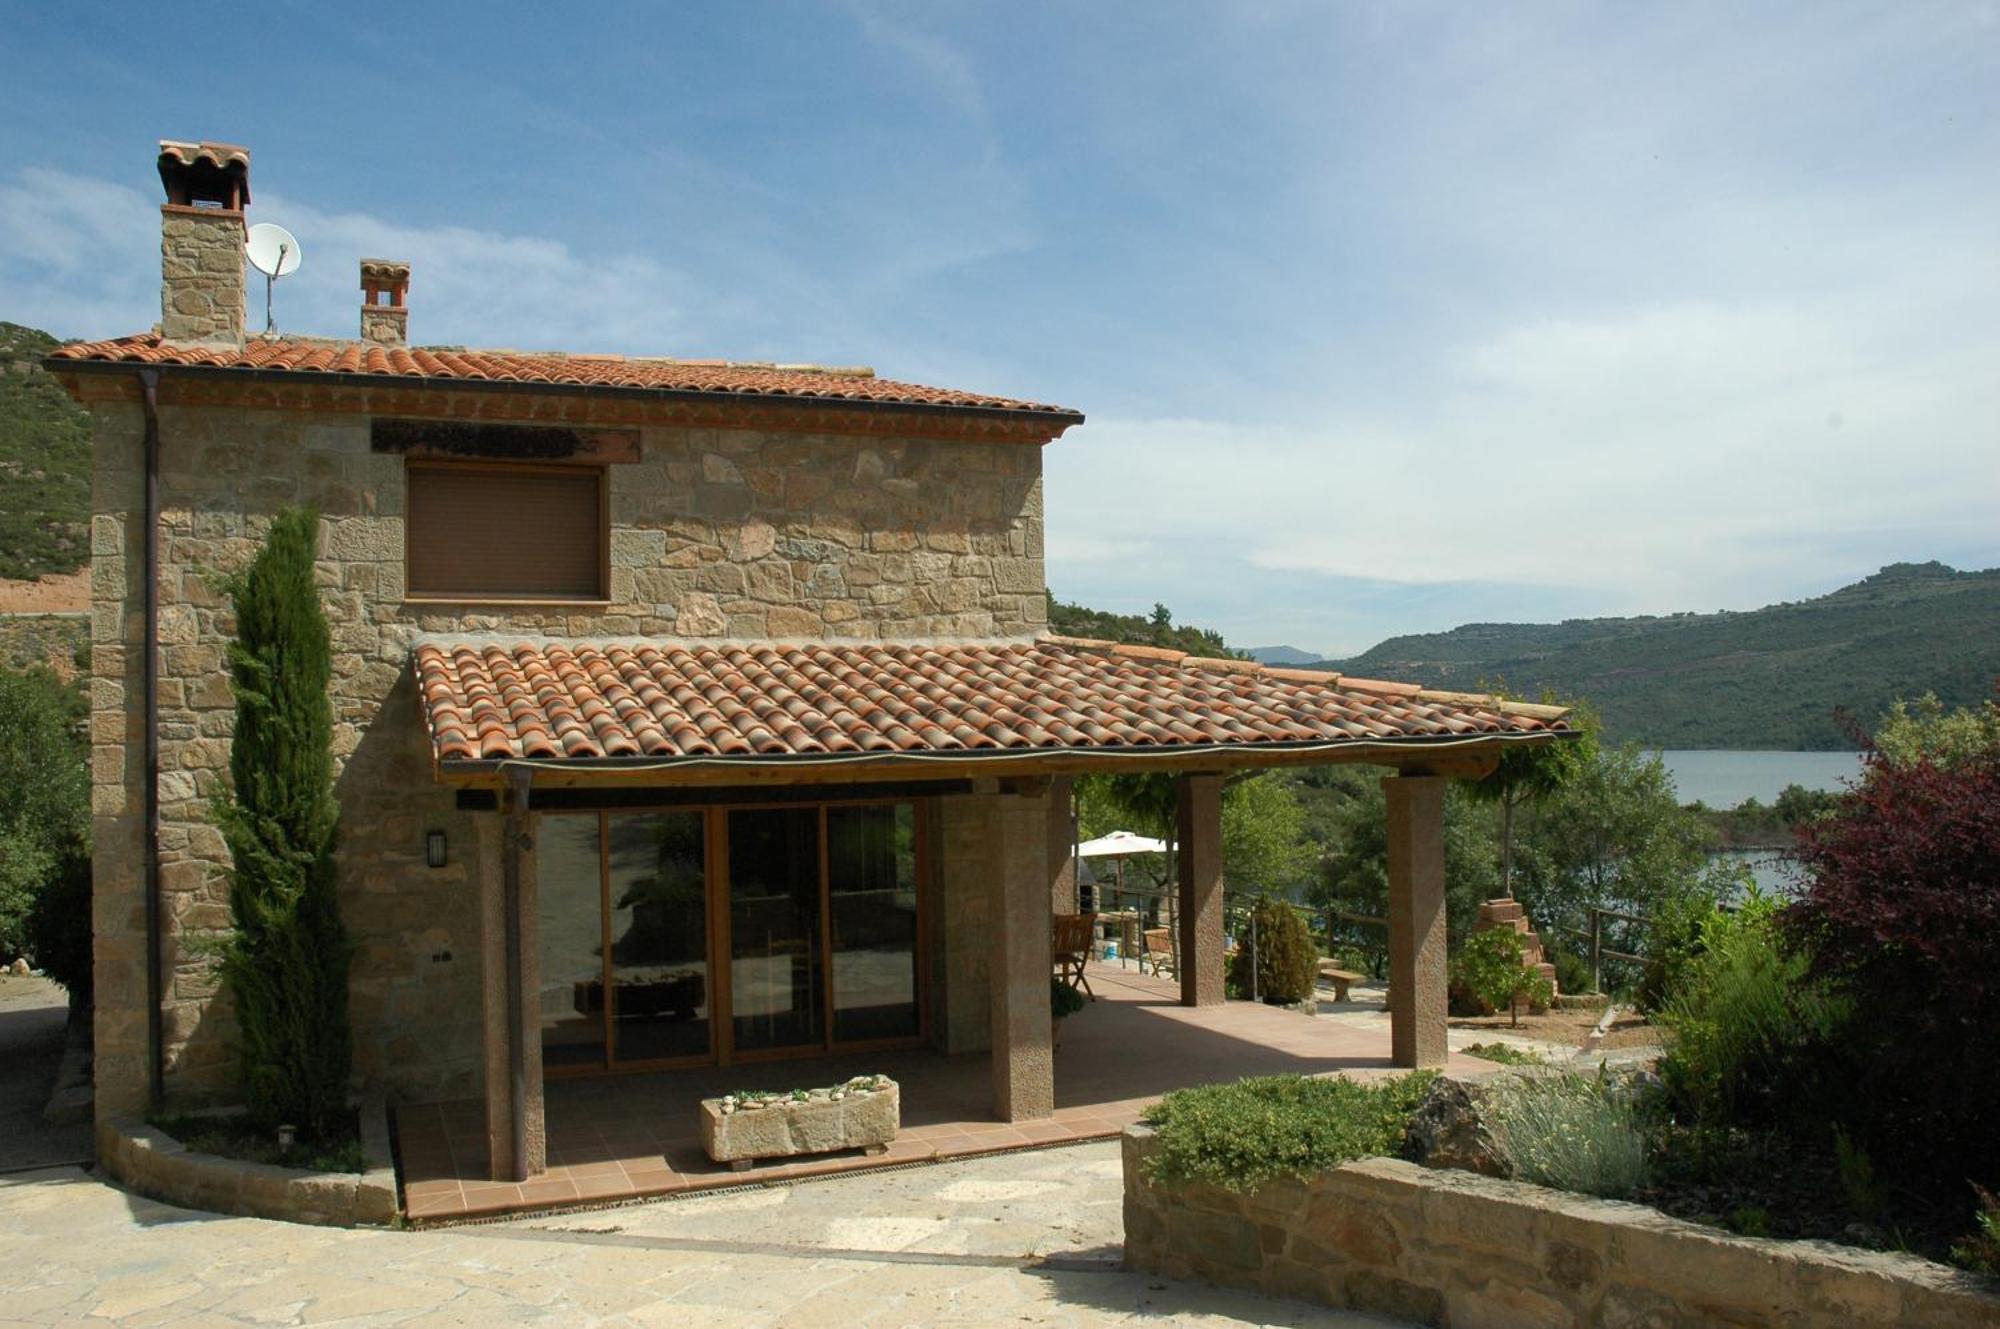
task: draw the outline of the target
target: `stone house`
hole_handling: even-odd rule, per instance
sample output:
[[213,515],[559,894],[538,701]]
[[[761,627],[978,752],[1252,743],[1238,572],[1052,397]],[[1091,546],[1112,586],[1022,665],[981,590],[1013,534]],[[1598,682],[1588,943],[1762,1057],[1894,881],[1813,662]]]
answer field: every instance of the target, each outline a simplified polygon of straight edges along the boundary
[[1084,417],[1061,407],[883,379],[864,369],[410,346],[409,266],[364,259],[358,340],[247,335],[243,247],[251,161],[238,146],[162,142],[162,319],[156,331],[59,349],[45,363],[90,411],[94,433],[92,736],[95,828],[96,1061],[100,1118],[226,1099],[232,1091],[232,1019],[202,943],[228,925],[225,849],[207,810],[225,772],[233,712],[223,653],[233,625],[214,575],[243,567],[278,509],[311,503],[322,517],[320,580],[334,638],[343,910],[358,947],[350,984],[358,1079],[402,1102],[482,1098],[493,1176],[522,1177],[541,1167],[543,1079],[904,1046],[991,1052],[998,1117],[1046,1116],[1053,1102],[1048,981],[1051,912],[1071,907],[1069,779],[1085,771],[1166,769],[1179,775],[1182,1000],[1222,1001],[1220,782],[1242,767],[1357,760],[1391,766],[1397,1060],[1414,1066],[1443,1057],[1442,780],[1490,770],[1502,745],[1560,736],[1558,710],[1047,634],[1041,451]]

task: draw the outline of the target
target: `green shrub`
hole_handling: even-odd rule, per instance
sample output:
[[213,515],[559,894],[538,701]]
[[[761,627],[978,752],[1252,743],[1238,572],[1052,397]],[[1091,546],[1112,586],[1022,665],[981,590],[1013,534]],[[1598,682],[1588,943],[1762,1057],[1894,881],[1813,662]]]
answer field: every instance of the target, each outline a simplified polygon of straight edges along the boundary
[[1586,994],[1594,991],[1591,969],[1587,958],[1567,946],[1552,942],[1544,937],[1545,957],[1556,970],[1555,985],[1559,991],[1569,994]]
[[1060,979],[1051,979],[1051,1012],[1054,1019],[1062,1019],[1083,1009],[1085,1002],[1083,994],[1076,988]]
[[1467,1055],[1506,1065],[1548,1065],[1548,1059],[1538,1052],[1502,1043],[1474,1043],[1462,1049]]
[[2000,1275],[2000,1200],[1991,1192],[1975,1184],[1973,1188],[1979,1201],[1973,1233],[1951,1248],[1950,1255],[1954,1263],[1975,1272],[1990,1275]]
[[317,517],[311,510],[288,510],[275,519],[264,548],[231,587],[239,635],[228,652],[236,709],[230,756],[232,791],[217,799],[216,818],[231,852],[231,933],[222,951],[221,976],[234,998],[240,1035],[240,1064],[250,1125],[262,1130],[289,1122],[307,1143],[331,1143],[343,1127],[351,1062],[347,980],[352,950],[339,916],[333,853],[339,812],[333,795],[330,636],[314,577]]
[[1587,1078],[1567,1071],[1523,1076],[1496,1087],[1489,1098],[1491,1122],[1500,1151],[1520,1179],[1569,1191],[1614,1198],[1628,1197],[1644,1183],[1647,1173],[1645,1136],[1629,1097],[1614,1091],[1603,1078]]
[[1822,1132],[1833,1085],[1831,1077],[1833,1049],[1850,1007],[1809,976],[1807,957],[1786,950],[1779,933],[1775,902],[1753,891],[1734,914],[1714,910],[1701,922],[1699,938],[1677,991],[1670,995],[1657,1016],[1675,1037],[1659,1068],[1677,1109],[1697,1124],[1724,1127],[1758,1127],[1819,1118]]
[[1518,1024],[1518,1008],[1521,1002],[1545,1005],[1554,998],[1552,986],[1539,970],[1523,962],[1523,937],[1511,928],[1492,928],[1469,936],[1453,965],[1452,979],[1490,1010],[1508,1009],[1513,1022]]
[[1398,1153],[1408,1117],[1421,1101],[1437,1074],[1422,1070],[1369,1084],[1342,1078],[1319,1079],[1293,1075],[1245,1079],[1232,1084],[1199,1086],[1170,1093],[1148,1111],[1146,1119],[1158,1128],[1158,1150],[1149,1163],[1149,1177],[1166,1184],[1206,1183],[1231,1190],[1248,1189],[1277,1176],[1301,1176],[1358,1158]]
[[1249,920],[1254,921],[1254,945],[1249,921],[1239,934],[1239,948],[1231,960],[1229,981],[1243,996],[1250,994],[1250,965],[1255,966],[1257,996],[1270,1003],[1291,1004],[1313,997],[1317,981],[1319,954],[1308,924],[1298,911],[1284,902],[1260,895],[1249,908]]
[[89,861],[89,779],[86,748],[78,733],[85,707],[80,692],[40,666],[21,671],[0,670],[0,961],[23,955],[70,986],[77,977],[67,958],[80,950],[87,956],[91,929],[88,901]]

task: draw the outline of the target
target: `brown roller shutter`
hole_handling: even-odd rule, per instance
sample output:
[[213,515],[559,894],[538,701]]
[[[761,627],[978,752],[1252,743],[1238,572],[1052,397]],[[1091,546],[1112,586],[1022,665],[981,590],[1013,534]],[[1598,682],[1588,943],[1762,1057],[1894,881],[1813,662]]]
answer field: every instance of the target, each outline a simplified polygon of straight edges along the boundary
[[606,596],[603,472],[597,468],[411,463],[408,469],[407,549],[409,594],[421,597],[476,599],[601,599]]

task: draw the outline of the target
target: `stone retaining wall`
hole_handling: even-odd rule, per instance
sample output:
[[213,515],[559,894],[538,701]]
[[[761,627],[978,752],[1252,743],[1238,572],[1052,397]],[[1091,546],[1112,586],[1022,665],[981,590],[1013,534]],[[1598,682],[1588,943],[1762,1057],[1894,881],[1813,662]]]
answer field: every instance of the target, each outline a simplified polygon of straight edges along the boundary
[[384,1106],[377,1102],[361,1111],[365,1171],[359,1174],[300,1171],[192,1151],[157,1128],[132,1120],[107,1118],[99,1122],[97,1137],[99,1163],[125,1186],[151,1198],[186,1207],[238,1215],[328,1226],[389,1225],[398,1221],[399,1209]]
[[1954,1329],[2000,1325],[2000,1297],[1978,1279],[1921,1259],[1814,1242],[1742,1238],[1669,1217],[1649,1208],[1389,1159],[1364,1159],[1304,1180],[1282,1179],[1239,1194],[1207,1186],[1166,1189],[1146,1180],[1143,1164],[1157,1149],[1151,1128],[1130,1127],[1124,1137],[1126,1264],[1131,1268],[1389,1315],[1421,1324],[1460,1327],[1644,1326],[1649,1329],[1723,1325],[1781,1325],[1793,1329],[1911,1326]]

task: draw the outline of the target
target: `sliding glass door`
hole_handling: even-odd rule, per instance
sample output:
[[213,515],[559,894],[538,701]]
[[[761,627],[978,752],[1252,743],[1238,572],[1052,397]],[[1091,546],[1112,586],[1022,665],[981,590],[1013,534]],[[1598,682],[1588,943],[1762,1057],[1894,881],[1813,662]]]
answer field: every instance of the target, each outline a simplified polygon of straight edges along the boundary
[[910,802],[616,812],[543,813],[537,835],[538,995],[544,1066],[550,1073],[703,1064],[917,1039],[923,1031],[918,893],[921,819]]

